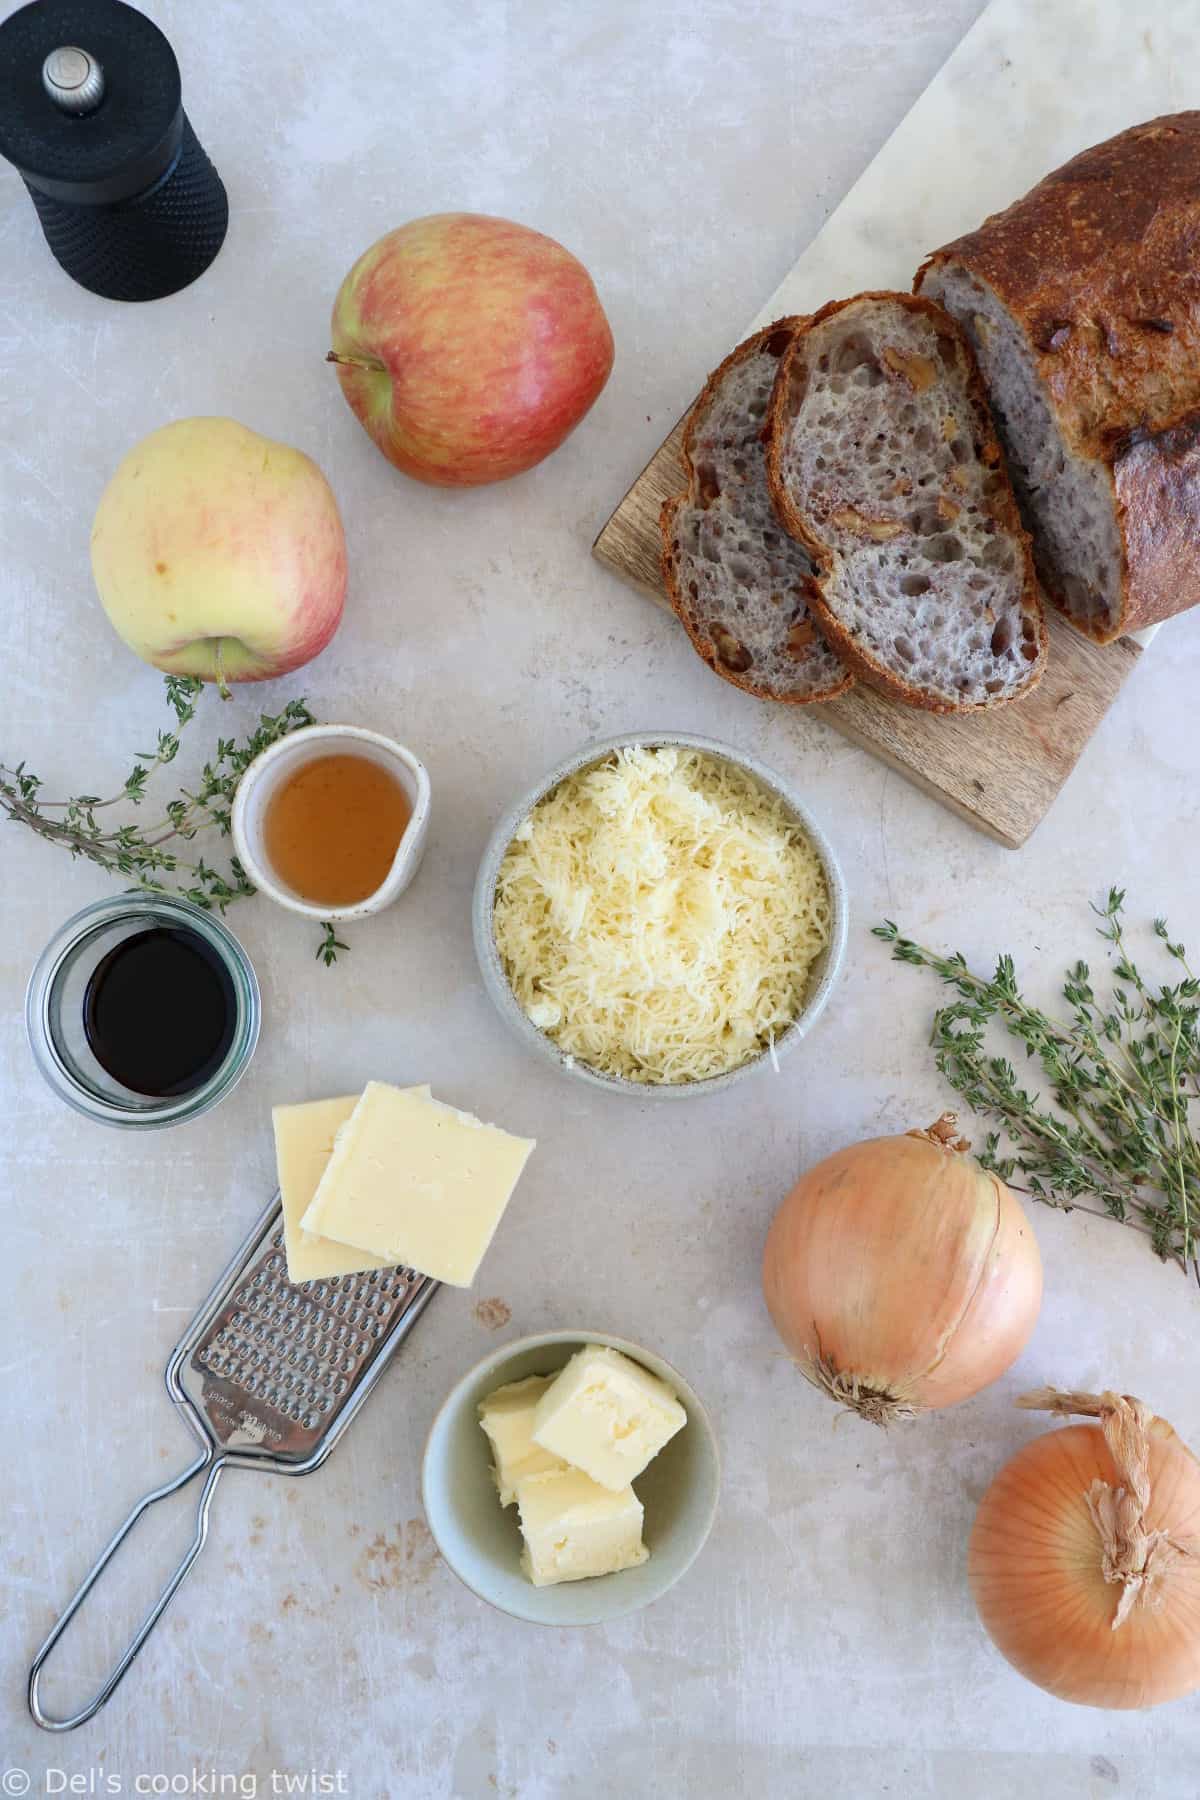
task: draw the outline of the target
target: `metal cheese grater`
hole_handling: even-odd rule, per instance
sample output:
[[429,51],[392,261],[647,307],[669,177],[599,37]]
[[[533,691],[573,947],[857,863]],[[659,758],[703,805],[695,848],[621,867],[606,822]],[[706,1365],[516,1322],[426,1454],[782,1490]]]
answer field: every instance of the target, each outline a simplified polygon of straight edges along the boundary
[[[280,1201],[277,1194],[210,1292],[166,1364],[167,1393],[199,1442],[199,1454],[179,1475],[142,1497],[105,1547],[37,1653],[29,1676],[28,1703],[35,1722],[49,1731],[69,1731],[91,1719],[109,1700],[205,1545],[212,1496],[223,1470],[232,1466],[295,1476],[310,1473],[322,1464],[371,1391],[393,1353],[431,1299],[439,1283],[406,1269],[386,1269],[293,1286],[287,1279]],[[86,1706],[68,1718],[51,1718],[42,1708],[38,1690],[47,1658],[122,1543],[152,1504],[173,1494],[205,1471],[192,1541],[109,1678]]]

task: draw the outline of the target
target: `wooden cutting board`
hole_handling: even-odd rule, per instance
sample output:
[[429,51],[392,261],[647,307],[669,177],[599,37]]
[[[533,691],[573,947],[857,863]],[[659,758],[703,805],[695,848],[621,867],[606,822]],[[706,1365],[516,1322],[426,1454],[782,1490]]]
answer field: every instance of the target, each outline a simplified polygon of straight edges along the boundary
[[[829,298],[869,288],[908,288],[923,255],[1010,202],[1079,150],[1141,120],[1191,105],[1200,89],[1200,41],[1190,9],[1170,0],[1064,0],[994,0],[744,334],[778,316],[812,311]],[[947,719],[898,706],[862,687],[820,707],[787,709],[799,733],[816,716],[890,765],[964,818],[1009,847],[1020,847],[1047,812],[1142,652],[1132,638],[1101,649],[1053,614],[1047,672],[1031,698],[988,715]],[[659,569],[658,511],[664,498],[681,490],[680,424],[642,471],[595,540],[595,556],[620,576],[666,607]],[[699,369],[680,406],[688,405],[707,371]],[[733,346],[717,342],[710,357],[713,367]],[[681,655],[691,653],[680,627]]]

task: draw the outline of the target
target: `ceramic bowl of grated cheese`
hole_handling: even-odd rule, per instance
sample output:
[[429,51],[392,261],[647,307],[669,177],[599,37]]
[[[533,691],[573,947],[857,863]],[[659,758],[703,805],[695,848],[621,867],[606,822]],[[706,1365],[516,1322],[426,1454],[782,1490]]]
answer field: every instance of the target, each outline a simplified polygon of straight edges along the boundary
[[482,859],[474,896],[474,939],[484,982],[503,1019],[530,1050],[594,1086],[645,1097],[684,1097],[717,1091],[763,1067],[770,1069],[807,1034],[824,1009],[844,958],[847,930],[846,890],[836,858],[822,830],[779,776],[751,757],[710,739],[683,734],[629,734],[590,745],[559,764],[499,822]]

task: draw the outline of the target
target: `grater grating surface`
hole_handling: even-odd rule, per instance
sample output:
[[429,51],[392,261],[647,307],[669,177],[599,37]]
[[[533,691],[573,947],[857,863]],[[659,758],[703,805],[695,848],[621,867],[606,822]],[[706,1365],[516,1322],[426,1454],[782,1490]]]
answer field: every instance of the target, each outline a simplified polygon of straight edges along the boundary
[[293,1286],[287,1279],[282,1230],[275,1229],[264,1252],[246,1268],[231,1299],[224,1305],[188,1360],[188,1371],[201,1376],[199,1403],[218,1442],[250,1452],[261,1448],[273,1458],[308,1459],[329,1425],[333,1414],[352,1394],[398,1316],[404,1312],[424,1278],[404,1269],[377,1271]]
[[[409,1269],[386,1269],[293,1286],[287,1278],[280,1203],[276,1195],[204,1301],[168,1361],[164,1375],[168,1394],[198,1441],[198,1455],[178,1476],[143,1497],[108,1543],[39,1650],[30,1670],[28,1700],[35,1721],[49,1731],[69,1731],[96,1715],[115,1690],[205,1544],[212,1495],[225,1468],[241,1467],[295,1475],[310,1473],[325,1460],[440,1284]],[[178,1491],[205,1471],[192,1542],[106,1683],[83,1709],[64,1719],[46,1714],[40,1699],[40,1681],[47,1658],[114,1555],[150,1506]]]

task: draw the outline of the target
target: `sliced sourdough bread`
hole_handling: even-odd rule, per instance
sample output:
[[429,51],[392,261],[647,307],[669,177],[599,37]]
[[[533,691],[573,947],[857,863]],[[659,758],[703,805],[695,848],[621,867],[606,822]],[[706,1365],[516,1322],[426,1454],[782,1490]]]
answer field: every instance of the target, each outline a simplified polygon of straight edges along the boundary
[[689,491],[664,503],[661,516],[663,576],[672,605],[700,656],[718,675],[751,694],[796,704],[830,699],[851,685],[852,675],[825,642],[810,616],[808,598],[813,569],[807,554],[775,518],[768,490],[762,431],[779,362],[801,320],[784,319],[759,332],[738,347],[710,377],[689,418],[682,447]]
[[935,712],[956,713],[993,707],[1028,692],[1042,673],[1046,642],[1045,624],[1030,553],[969,346],[961,330],[940,308],[907,294],[869,293],[824,307],[796,332],[777,376],[768,422],[768,472],[776,512],[819,566],[812,607],[827,640],[862,679],[897,700]]
[[1047,594],[1081,630],[1101,643],[1200,603],[1200,122],[1194,111],[1152,120],[1086,151],[1038,184],[1025,198],[927,259],[914,285],[958,318],[973,343]]

